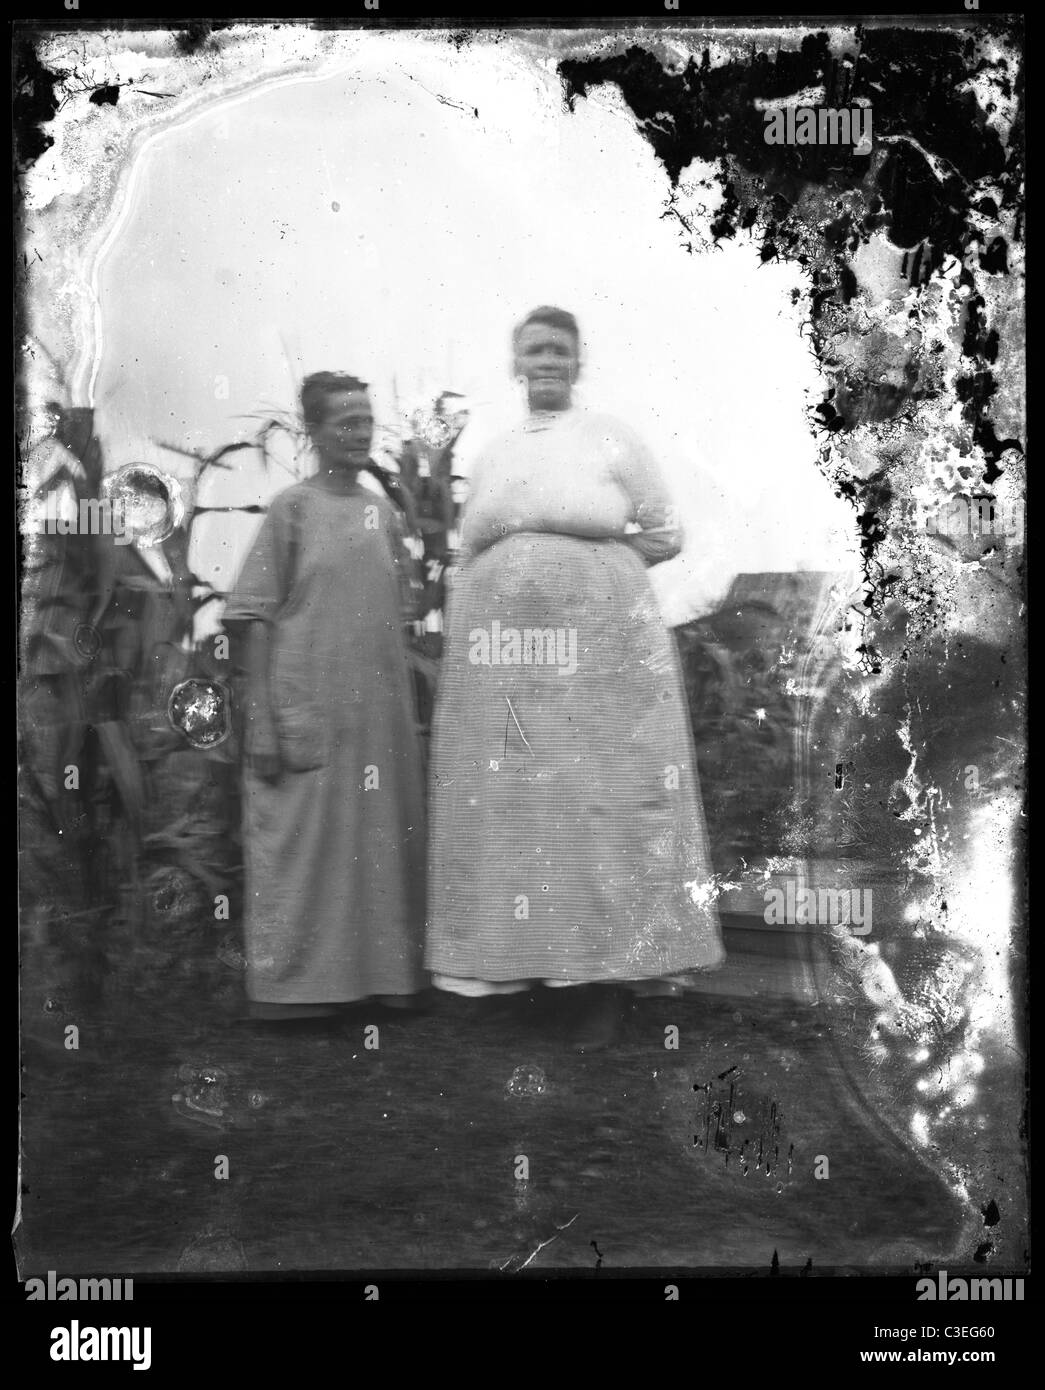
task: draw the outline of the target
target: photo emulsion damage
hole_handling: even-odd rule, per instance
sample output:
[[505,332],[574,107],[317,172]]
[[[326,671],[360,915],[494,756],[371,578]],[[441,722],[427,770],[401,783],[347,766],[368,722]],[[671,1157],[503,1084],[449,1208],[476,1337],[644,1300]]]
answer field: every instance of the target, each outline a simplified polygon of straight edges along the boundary
[[1028,1236],[1025,1172],[1023,59],[1021,26],[958,12],[952,19],[666,22],[475,29],[327,21],[15,26],[22,1195],[13,1234],[20,1278],[47,1289],[175,1274],[231,1280],[286,1271],[541,1273],[906,1274],[937,1287],[1022,1284]]

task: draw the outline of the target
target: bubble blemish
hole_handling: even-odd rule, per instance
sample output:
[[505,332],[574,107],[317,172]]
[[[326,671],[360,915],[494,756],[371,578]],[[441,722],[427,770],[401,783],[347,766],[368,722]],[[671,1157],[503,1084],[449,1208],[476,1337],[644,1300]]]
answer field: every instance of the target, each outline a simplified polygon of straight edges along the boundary
[[181,524],[185,513],[180,484],[177,479],[148,464],[132,462],[105,479],[102,486],[103,495],[122,519],[123,532],[134,545],[149,548],[162,544]]
[[217,746],[227,738],[230,731],[230,716],[231,700],[227,689],[218,682],[203,678],[190,678],[177,685],[172,692],[168,704],[168,716],[172,727],[181,732],[192,746],[198,749],[207,749]]

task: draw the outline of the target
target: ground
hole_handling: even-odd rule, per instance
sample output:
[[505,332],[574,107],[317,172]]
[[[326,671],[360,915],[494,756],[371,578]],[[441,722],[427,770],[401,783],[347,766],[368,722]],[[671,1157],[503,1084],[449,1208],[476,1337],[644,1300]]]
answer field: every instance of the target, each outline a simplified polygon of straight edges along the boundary
[[[241,1022],[236,955],[227,949],[208,976],[171,985],[163,998],[118,994],[89,1010],[56,997],[42,1018],[26,1020],[22,1225],[17,1238],[23,1277],[53,1269],[65,1274],[322,1270],[498,1270],[570,1268],[769,1268],[775,1253],[782,1269],[910,1269],[915,1261],[944,1261],[965,1241],[970,1212],[941,1177],[876,1118],[851,1083],[852,1063],[825,1008],[789,1000],[705,995],[637,1002],[618,1043],[603,1053],[576,1055],[566,1044],[561,998],[539,1002],[481,1017],[473,1004],[440,995],[424,1017],[389,1015],[364,1004],[327,1031],[287,1031]],[[75,1012],[78,1049],[63,1045]]]

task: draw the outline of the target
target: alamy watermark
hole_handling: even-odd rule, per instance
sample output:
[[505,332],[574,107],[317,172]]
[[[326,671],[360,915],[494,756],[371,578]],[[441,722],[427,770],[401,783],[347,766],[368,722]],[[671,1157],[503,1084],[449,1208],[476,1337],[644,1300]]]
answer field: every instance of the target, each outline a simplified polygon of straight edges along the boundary
[[134,540],[126,525],[126,503],[124,497],[108,498],[80,498],[73,515],[63,514],[62,493],[51,491],[44,496],[43,531],[51,535],[101,535],[112,536],[116,545],[128,545]]
[[573,628],[526,628],[502,627],[498,620],[493,620],[489,630],[477,627],[469,632],[469,662],[474,665],[494,666],[499,665],[540,665],[557,666],[559,675],[573,675],[577,670],[577,631]]
[[939,1270],[935,1278],[927,1277],[919,1279],[916,1286],[917,1300],[950,1301],[980,1301],[991,1300],[1024,1301],[1024,1278],[969,1278],[962,1276],[948,1276],[947,1270]]
[[770,105],[761,98],[756,104],[764,113],[764,141],[772,145],[788,145],[851,146],[855,155],[870,155],[872,148],[872,111],[869,105],[837,108],[791,105]]
[[955,495],[941,500],[926,502],[914,499],[904,499],[893,504],[901,519],[918,531],[931,535],[950,537],[1006,536],[1012,538],[1022,538],[1025,526],[1025,505],[1022,499],[1006,503],[990,498]]
[[873,921],[873,898],[871,889],[802,888],[793,880],[788,880],[783,888],[766,888],[764,895],[764,920],[767,925],[812,925],[849,926],[854,936],[865,936],[871,933]]
[[46,1280],[40,1277],[30,1277],[25,1282],[26,1300],[125,1301],[133,1299],[133,1280],[129,1278],[83,1278],[59,1277],[54,1270],[48,1270]]
[[43,515],[39,513],[39,496],[33,499],[26,512],[25,525],[28,530],[39,530],[48,535],[84,535],[113,537],[115,544],[151,548],[162,544],[184,521],[186,507],[179,481],[149,464],[132,463],[105,477],[99,497],[72,498],[66,489],[53,489],[43,495]]
[[131,1362],[133,1371],[148,1370],[151,1366],[151,1327],[96,1327],[84,1325],[73,1319],[69,1327],[54,1327],[51,1332],[50,1358],[54,1361],[120,1361]]

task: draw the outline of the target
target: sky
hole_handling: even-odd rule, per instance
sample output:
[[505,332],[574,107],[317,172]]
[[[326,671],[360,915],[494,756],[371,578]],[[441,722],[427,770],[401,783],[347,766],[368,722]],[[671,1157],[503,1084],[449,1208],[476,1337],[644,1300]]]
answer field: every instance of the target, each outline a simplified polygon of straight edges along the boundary
[[[823,390],[791,291],[805,289],[800,268],[785,263],[764,265],[748,239],[689,254],[666,207],[668,180],[615,88],[600,88],[567,113],[550,60],[507,42],[454,47],[413,33],[369,34],[338,68],[260,85],[173,122],[141,150],[95,272],[100,334],[89,376],[110,467],[143,459],[178,473],[186,463],[157,440],[206,451],[251,434],[265,410],[291,411],[301,375],[322,368],[350,370],[370,382],[378,420],[390,424],[413,404],[447,387],[465,393],[473,415],[458,448],[461,472],[489,437],[518,417],[523,405],[509,370],[511,325],[538,302],[560,304],[576,313],[585,339],[578,403],[619,415],[647,438],[677,496],[688,539],[684,555],[652,572],[668,619],[679,621],[720,601],[734,575],[746,571],[857,568],[858,552],[852,512],[817,471],[806,408]],[[259,521],[223,516],[198,520],[193,553],[197,571],[220,589],[229,588]],[[265,500],[292,479],[241,452],[228,474],[210,473],[199,500],[209,506]],[[708,169],[693,166],[684,174],[681,205],[707,223],[718,196]]]

